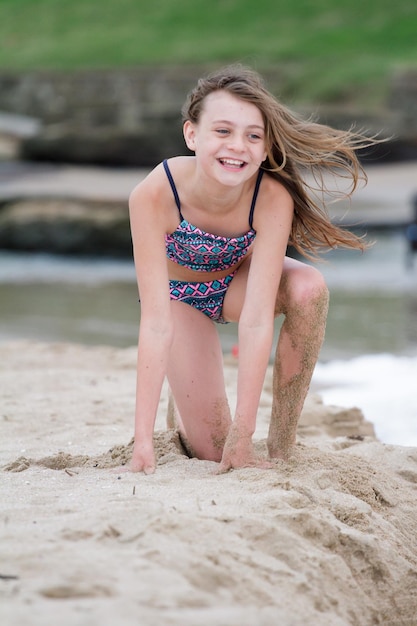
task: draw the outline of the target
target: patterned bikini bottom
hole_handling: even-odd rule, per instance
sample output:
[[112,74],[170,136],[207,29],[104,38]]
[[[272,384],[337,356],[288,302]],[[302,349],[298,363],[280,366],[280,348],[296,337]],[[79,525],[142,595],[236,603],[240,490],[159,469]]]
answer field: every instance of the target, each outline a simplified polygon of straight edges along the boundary
[[230,274],[223,278],[205,282],[189,282],[174,280],[169,280],[170,290],[170,296],[171,300],[181,301],[197,309],[214,321],[221,324],[229,323],[223,319],[222,315],[223,303],[227,290],[236,272]]

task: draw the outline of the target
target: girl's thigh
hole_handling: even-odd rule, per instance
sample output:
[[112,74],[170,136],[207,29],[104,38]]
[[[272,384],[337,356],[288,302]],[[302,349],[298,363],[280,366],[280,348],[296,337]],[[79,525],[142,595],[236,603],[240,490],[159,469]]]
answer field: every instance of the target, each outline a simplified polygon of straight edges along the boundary
[[167,375],[179,414],[179,426],[193,452],[198,458],[216,461],[220,461],[225,440],[231,423],[231,419],[225,387],[222,348],[215,324],[206,316],[189,305],[181,302],[171,301],[174,323],[174,338],[170,354]]
[[[275,312],[276,316],[285,312],[293,299],[295,303],[304,295],[321,288],[324,284],[322,276],[317,269],[303,262],[289,257],[285,257],[283,265],[281,280],[276,297],[276,307]],[[239,268],[228,288],[225,298],[223,308],[223,316],[226,321],[238,322],[243,306],[246,294],[248,276],[251,258],[249,256]]]
[[238,322],[245,298],[246,292],[249,268],[250,268],[250,257],[247,257],[236,272],[234,277],[228,288],[227,292],[224,299],[222,314],[224,319],[230,322]]

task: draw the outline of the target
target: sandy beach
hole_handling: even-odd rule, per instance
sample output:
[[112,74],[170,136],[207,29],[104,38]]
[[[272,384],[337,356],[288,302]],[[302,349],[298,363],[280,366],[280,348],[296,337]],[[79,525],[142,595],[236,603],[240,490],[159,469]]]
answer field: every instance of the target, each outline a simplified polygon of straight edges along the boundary
[[[118,468],[129,459],[133,423],[136,350],[18,341],[0,344],[1,454],[0,622],[6,626],[37,626],[56,622],[65,625],[224,626],[415,626],[417,622],[417,448],[384,445],[376,440],[372,425],[365,421],[360,410],[324,406],[317,395],[309,395],[300,423],[296,453],[289,463],[279,463],[271,470],[244,469],[216,476],[216,464],[187,458],[175,432],[165,428],[168,395],[165,387],[160,405],[155,436],[158,466],[154,476],[118,472]],[[268,370],[258,418],[256,445],[263,453],[271,396],[271,374]],[[226,377],[232,407],[237,362],[225,356]]]

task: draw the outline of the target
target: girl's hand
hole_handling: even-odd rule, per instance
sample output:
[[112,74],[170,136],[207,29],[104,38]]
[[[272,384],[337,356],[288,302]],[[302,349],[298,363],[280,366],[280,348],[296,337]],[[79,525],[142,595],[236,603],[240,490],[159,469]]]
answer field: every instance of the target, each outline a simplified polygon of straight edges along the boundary
[[264,469],[270,469],[276,466],[274,464],[256,456],[253,447],[252,436],[244,432],[233,422],[229,431],[225,444],[221,461],[217,473],[225,473],[232,469],[248,467],[252,467]]
[[155,455],[152,441],[149,445],[139,441],[137,444],[135,441],[131,461],[129,465],[128,470],[132,472],[143,472],[146,474],[154,474],[156,466]]

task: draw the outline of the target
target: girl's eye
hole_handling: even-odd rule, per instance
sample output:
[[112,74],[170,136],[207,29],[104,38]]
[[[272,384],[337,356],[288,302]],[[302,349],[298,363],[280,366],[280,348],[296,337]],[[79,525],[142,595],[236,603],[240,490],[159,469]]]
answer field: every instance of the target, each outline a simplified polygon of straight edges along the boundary
[[254,134],[250,134],[249,137],[252,140],[261,140],[262,138],[262,137],[258,135],[253,133]]
[[229,133],[229,130],[227,129],[217,129],[217,131],[216,131],[218,134],[225,135]]

